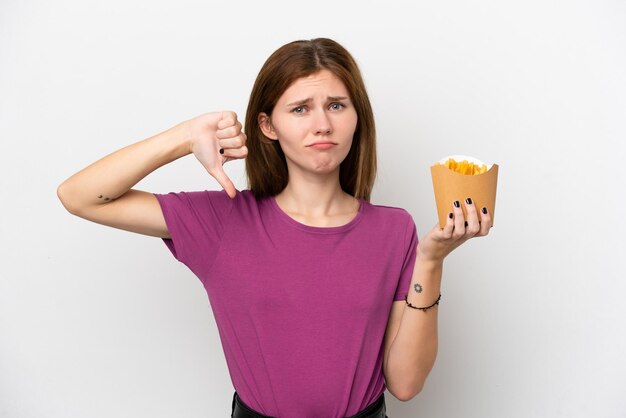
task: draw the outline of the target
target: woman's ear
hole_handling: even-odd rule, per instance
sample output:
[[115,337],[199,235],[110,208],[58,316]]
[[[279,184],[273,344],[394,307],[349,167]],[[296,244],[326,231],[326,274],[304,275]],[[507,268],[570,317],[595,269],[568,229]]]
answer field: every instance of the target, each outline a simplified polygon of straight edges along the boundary
[[278,139],[277,135],[271,123],[270,117],[266,113],[262,112],[258,115],[258,123],[264,135],[268,138],[274,140]]

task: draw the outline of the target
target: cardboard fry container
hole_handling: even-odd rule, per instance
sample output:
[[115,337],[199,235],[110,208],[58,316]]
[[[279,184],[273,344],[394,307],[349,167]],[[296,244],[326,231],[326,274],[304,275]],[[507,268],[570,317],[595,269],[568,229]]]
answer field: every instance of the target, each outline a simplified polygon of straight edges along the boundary
[[[470,196],[477,211],[479,221],[482,215],[481,208],[486,207],[493,222],[495,218],[495,208],[498,168],[498,164],[486,164],[473,157],[458,155],[453,155],[444,158],[430,167],[438,214],[439,224],[441,228],[445,227],[448,215],[453,211],[453,201],[459,201],[466,221],[467,216],[465,199]],[[451,158],[458,162],[466,160],[475,164],[487,166],[487,171],[481,174],[472,175],[455,172],[443,164]]]

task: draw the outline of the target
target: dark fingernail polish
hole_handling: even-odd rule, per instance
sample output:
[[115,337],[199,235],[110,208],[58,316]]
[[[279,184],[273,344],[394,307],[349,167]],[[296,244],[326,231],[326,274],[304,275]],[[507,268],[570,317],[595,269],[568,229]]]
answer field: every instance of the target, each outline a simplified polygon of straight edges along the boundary
[[468,204],[472,204],[472,202],[471,198],[467,198],[465,202]]
[[464,226],[467,227],[468,226],[468,222],[466,221],[465,220]]
[[485,207],[482,208],[482,213],[485,214],[487,214],[487,208]]
[[221,153],[219,154],[224,154],[224,149],[222,148],[220,148],[219,152]]
[[460,202],[458,201],[454,201],[454,206],[458,208],[460,207]]
[[449,213],[449,218],[452,219],[453,217],[453,213]]

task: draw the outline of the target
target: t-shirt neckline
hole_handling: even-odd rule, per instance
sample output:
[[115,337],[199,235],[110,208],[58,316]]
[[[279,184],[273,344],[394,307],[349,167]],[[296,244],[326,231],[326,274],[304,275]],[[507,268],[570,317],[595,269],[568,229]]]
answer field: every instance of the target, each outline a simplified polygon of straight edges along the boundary
[[270,196],[269,198],[270,204],[275,210],[281,220],[298,229],[308,232],[327,234],[340,233],[349,230],[359,223],[363,216],[367,202],[363,199],[358,199],[360,204],[357,214],[347,223],[342,225],[336,226],[322,227],[307,225],[295,220],[285,212],[280,207],[276,201],[275,196]]

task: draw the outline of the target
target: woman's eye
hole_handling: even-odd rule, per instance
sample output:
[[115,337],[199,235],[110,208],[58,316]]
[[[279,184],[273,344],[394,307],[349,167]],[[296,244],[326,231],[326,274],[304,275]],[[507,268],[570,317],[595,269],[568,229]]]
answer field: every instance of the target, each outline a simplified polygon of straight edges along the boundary
[[293,109],[292,112],[297,113],[303,113],[304,109],[304,107],[297,107]]
[[341,103],[334,103],[329,107],[334,110],[338,110],[344,107],[345,106]]

